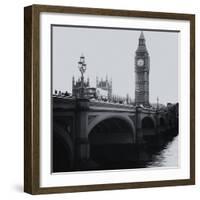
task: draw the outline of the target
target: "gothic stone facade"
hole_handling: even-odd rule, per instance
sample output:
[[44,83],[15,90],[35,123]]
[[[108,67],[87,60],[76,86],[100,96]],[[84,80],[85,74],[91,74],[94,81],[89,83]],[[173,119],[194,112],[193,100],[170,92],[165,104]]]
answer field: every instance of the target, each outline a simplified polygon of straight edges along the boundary
[[136,51],[135,60],[135,101],[136,105],[150,106],[149,105],[149,80],[150,62],[150,58],[147,50],[144,35],[142,31],[139,38],[139,42],[138,47]]

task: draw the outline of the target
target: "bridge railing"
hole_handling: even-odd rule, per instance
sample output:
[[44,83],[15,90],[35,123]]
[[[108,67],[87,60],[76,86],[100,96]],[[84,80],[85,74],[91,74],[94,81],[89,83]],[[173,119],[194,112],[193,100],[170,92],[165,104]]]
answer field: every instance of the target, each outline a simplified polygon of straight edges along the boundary
[[116,108],[131,109],[135,109],[135,106],[128,104],[124,104],[111,102],[107,102],[95,100],[91,100],[90,102],[90,106],[105,107],[112,108]]
[[[115,108],[128,109],[132,109],[147,113],[163,113],[168,112],[164,109],[159,109],[159,110],[153,107],[143,107],[142,105],[140,106],[136,106],[132,104],[128,104],[125,102],[121,102],[105,101],[97,99],[88,99],[89,101],[89,106],[103,107],[106,108]],[[77,100],[78,99],[72,96],[55,95],[51,96],[53,97],[55,103],[61,103],[62,101],[62,104],[70,103],[71,105],[75,106],[75,103]]]

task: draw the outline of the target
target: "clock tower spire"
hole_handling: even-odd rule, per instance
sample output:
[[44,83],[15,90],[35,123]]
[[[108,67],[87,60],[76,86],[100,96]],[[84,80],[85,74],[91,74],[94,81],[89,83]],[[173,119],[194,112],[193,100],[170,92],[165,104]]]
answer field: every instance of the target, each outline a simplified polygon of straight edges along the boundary
[[146,43],[145,38],[143,32],[141,32],[140,35],[139,40],[138,47],[135,53],[135,101],[136,105],[138,105],[149,106],[149,78],[150,64],[150,60],[148,52],[146,47]]

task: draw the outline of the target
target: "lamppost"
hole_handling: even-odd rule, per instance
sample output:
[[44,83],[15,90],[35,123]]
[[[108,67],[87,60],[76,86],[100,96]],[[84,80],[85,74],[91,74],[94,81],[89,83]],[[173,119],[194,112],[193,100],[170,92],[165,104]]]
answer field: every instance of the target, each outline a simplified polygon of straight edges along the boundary
[[81,54],[80,61],[78,62],[78,66],[80,73],[81,71],[81,86],[80,97],[83,98],[84,96],[84,74],[86,70],[85,57],[82,55]]

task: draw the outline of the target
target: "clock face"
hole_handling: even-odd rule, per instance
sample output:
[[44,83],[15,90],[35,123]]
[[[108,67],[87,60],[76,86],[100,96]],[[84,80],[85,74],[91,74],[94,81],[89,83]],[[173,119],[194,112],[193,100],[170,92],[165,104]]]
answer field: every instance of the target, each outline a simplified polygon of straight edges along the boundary
[[143,66],[144,64],[144,60],[142,59],[138,59],[137,62],[138,67],[139,66]]

